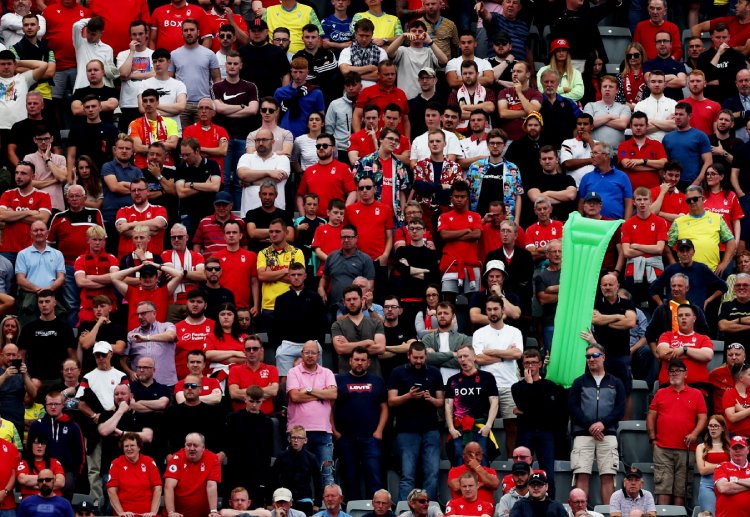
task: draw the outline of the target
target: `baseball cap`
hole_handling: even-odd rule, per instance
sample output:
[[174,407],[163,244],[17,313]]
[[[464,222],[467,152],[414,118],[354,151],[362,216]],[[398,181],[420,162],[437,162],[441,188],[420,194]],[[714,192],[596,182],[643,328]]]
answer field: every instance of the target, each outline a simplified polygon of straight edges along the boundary
[[267,30],[268,26],[266,22],[261,18],[256,18],[254,21],[249,24],[248,28],[252,31],[258,31]]
[[216,194],[214,200],[213,204],[233,204],[232,196],[228,192],[222,191]]
[[530,477],[528,483],[529,485],[536,484],[547,484],[548,482],[547,478],[545,474],[540,472],[534,472]]
[[529,464],[524,462],[515,462],[512,466],[511,473],[531,473],[531,468]]
[[748,444],[746,439],[742,436],[737,435],[737,436],[732,437],[730,441],[730,447],[739,446],[748,447]]
[[672,368],[678,368],[683,370],[687,370],[687,367],[682,359],[676,358],[670,360],[668,364],[667,369],[668,370]]
[[156,276],[158,273],[158,269],[152,264],[146,264],[139,270],[140,276]]
[[511,42],[512,41],[510,36],[505,32],[499,32],[494,36],[493,40],[493,44],[503,44],[503,45]]
[[423,74],[424,73],[432,77],[436,77],[436,73],[434,69],[431,67],[424,67],[419,70],[418,75],[418,76]]
[[502,261],[498,260],[490,260],[487,264],[485,270],[485,275],[487,275],[490,271],[495,269],[499,270],[504,273],[507,278],[507,273],[505,269],[505,265]]
[[550,48],[550,52],[553,52],[560,48],[569,49],[570,49],[570,46],[567,40],[562,38],[559,38],[554,40],[551,44]]
[[92,513],[96,514],[98,510],[98,506],[94,505],[93,501],[89,496],[85,495],[86,496],[80,496],[80,499],[73,505],[75,512],[80,513]]
[[629,470],[625,473],[625,478],[634,477],[641,479],[643,478],[643,474],[641,470],[637,467],[631,466]]
[[97,353],[102,353],[107,354],[111,352],[112,352],[112,348],[110,344],[108,342],[104,341],[97,341],[94,346],[92,353],[96,354]]
[[691,239],[682,239],[677,242],[676,250],[681,248],[686,247],[693,249],[695,249],[694,245]]
[[587,193],[584,199],[584,202],[596,201],[601,203],[602,199],[599,193],[594,191]]
[[281,501],[285,501],[287,502],[292,501],[292,494],[290,490],[282,487],[277,489],[273,493],[273,502]]

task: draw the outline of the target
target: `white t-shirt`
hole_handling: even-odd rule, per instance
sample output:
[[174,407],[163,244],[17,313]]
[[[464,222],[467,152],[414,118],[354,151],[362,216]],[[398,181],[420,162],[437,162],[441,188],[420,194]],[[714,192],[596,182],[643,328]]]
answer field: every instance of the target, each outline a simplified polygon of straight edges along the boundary
[[[472,341],[472,345],[475,352],[478,355],[489,349],[506,350],[513,344],[522,352],[524,345],[523,337],[519,329],[505,324],[501,329],[497,330],[487,325],[475,331]],[[505,359],[499,362],[483,366],[480,368],[494,375],[498,388],[510,388],[510,386],[518,381],[518,369],[516,361],[511,359]]]
[[121,371],[114,368],[104,371],[97,368],[84,375],[83,380],[76,394],[76,398],[82,397],[84,393],[86,385],[91,389],[105,410],[116,409],[114,406],[114,390],[121,382],[125,374]]
[[[141,91],[141,85],[143,81],[124,80],[123,78],[119,103],[121,108],[138,108],[138,96]],[[153,53],[153,49],[147,48],[145,50],[135,52],[132,61],[132,72],[149,72],[153,70],[153,66],[151,57]],[[128,58],[130,49],[119,52],[117,56],[116,63],[118,70]]]
[[[589,145],[581,140],[574,138],[563,140],[560,153],[560,162],[561,164],[570,159],[582,159],[591,158],[591,149]],[[572,177],[576,183],[577,188],[583,176],[595,168],[593,164],[589,164],[574,170],[568,170],[567,174]]]
[[[237,169],[243,167],[258,170],[267,170],[278,169],[290,173],[290,162],[288,156],[272,153],[268,159],[264,160],[256,152],[251,154],[246,153],[238,160]],[[261,180],[257,185],[253,185],[243,188],[240,213],[243,218],[248,211],[257,208],[261,206],[259,195]],[[276,183],[278,194],[275,202],[275,206],[281,209],[286,209],[285,194],[285,189],[286,179]]]
[[[410,152],[410,160],[415,160],[417,161],[428,158],[431,154],[428,145],[428,132],[426,132],[414,139]],[[455,154],[457,159],[464,157],[463,151],[457,136],[452,132],[443,130],[446,140],[445,155]]]
[[226,58],[227,56],[220,51],[216,51],[215,53],[219,64],[219,68],[222,80],[226,79],[227,75],[226,70]]
[[0,129],[11,129],[14,123],[21,121],[27,117],[26,108],[26,96],[31,85],[35,83],[31,70],[30,70],[9,78],[4,78],[0,77]]
[[[446,74],[451,71],[455,72],[459,77],[459,79],[461,75],[460,68],[464,60],[463,56],[459,56],[448,61],[445,68],[445,72]],[[475,56],[473,60],[476,62],[478,69],[478,75],[481,76],[483,72],[488,70],[492,70],[492,66],[488,60]]]
[[[339,67],[343,64],[352,65],[351,58],[351,51],[350,46],[342,50],[339,57],[338,62]],[[384,49],[379,47],[379,54],[378,63],[388,59],[387,53]],[[374,85],[375,81],[366,80],[362,79],[362,88]]]
[[[184,83],[171,77],[165,80],[161,80],[155,77],[153,77],[139,83],[140,88],[138,95],[142,94],[147,89],[156,89],[160,94],[160,103],[167,104],[172,104],[177,102],[179,96],[184,94],[187,99],[187,89]],[[179,114],[175,116],[168,116],[177,123],[178,128],[181,136],[182,132]],[[163,116],[167,116],[167,113],[159,113]]]
[[478,142],[468,137],[459,141],[461,146],[464,158],[469,158],[485,156],[489,156],[489,152],[486,139]]

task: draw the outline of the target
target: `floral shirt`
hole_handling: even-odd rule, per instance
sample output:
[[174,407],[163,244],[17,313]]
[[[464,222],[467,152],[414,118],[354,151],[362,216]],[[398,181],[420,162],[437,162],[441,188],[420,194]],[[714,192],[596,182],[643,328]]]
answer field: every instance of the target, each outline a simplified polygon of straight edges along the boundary
[[[427,158],[417,162],[414,168],[414,188],[417,193],[416,199],[422,206],[424,211],[428,209],[433,210],[443,203],[440,202],[441,192],[443,185],[451,185],[456,181],[463,180],[463,175],[461,167],[455,162],[448,160],[444,160],[442,170],[440,174],[439,185],[435,184],[433,167],[431,159]],[[420,188],[419,182],[423,182],[430,185],[426,188]],[[428,188],[434,186],[434,191],[430,192]]]
[[354,179],[356,184],[362,177],[368,177],[373,179],[375,187],[375,199],[386,204],[391,204],[398,226],[403,222],[403,214],[401,204],[398,193],[402,191],[407,191],[411,188],[406,165],[394,156],[392,157],[394,182],[392,190],[393,194],[393,198],[391,201],[382,199],[383,182],[383,168],[379,156],[378,151],[359,159],[357,166]]
[[[516,196],[525,194],[522,184],[520,169],[513,163],[503,159],[503,197],[502,199],[506,216],[510,221],[515,219]],[[482,182],[485,170],[489,167],[489,158],[485,158],[471,164],[466,176],[466,180],[469,184],[470,188],[470,210],[476,211],[480,197]]]

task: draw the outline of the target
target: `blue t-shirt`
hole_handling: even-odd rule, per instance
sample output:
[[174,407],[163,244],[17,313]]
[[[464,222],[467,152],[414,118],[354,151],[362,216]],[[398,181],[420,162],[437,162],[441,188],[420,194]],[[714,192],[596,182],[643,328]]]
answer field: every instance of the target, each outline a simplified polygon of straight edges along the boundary
[[617,219],[624,217],[624,200],[633,198],[631,183],[627,175],[623,172],[613,167],[611,170],[603,174],[596,169],[584,175],[579,186],[579,198],[584,199],[587,194],[591,192],[596,192],[602,197],[602,206],[601,215],[608,218]]
[[[106,222],[114,223],[117,211],[122,207],[129,206],[133,203],[130,194],[117,194],[113,192],[105,186],[103,190],[104,198],[102,209],[103,220]],[[103,178],[113,174],[118,182],[131,182],[137,179],[143,178],[143,172],[132,164],[124,167],[115,160],[103,164],[101,171]]]
[[336,14],[331,14],[331,15],[323,19],[321,23],[323,30],[323,34],[320,36],[324,39],[328,39],[333,42],[340,43],[351,41],[353,38],[353,32],[351,29],[351,25],[352,17],[347,17],[345,20],[341,20],[334,15]]
[[38,495],[34,495],[28,497],[22,501],[16,513],[17,517],[74,517],[74,512],[72,506],[67,500],[60,496],[56,496],[45,498]]
[[700,130],[692,127],[685,131],[674,130],[666,134],[662,142],[669,159],[679,161],[683,168],[681,175],[681,183],[692,183],[698,176],[702,166],[701,156],[702,154],[711,152],[711,145],[708,136]]

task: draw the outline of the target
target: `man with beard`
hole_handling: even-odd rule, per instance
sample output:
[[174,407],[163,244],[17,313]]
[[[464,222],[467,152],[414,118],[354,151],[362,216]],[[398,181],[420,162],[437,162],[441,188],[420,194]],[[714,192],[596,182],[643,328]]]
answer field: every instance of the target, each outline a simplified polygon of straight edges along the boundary
[[205,283],[200,287],[203,289],[207,303],[206,313],[207,317],[216,320],[218,317],[219,307],[225,303],[230,303],[235,306],[234,295],[231,290],[221,286],[220,281],[222,274],[222,265],[220,260],[216,257],[209,257],[206,261],[204,272],[205,274]]
[[[247,215],[249,211],[261,208],[268,213],[272,212],[274,206],[281,210],[286,210],[285,186],[290,174],[290,164],[288,156],[274,152],[275,136],[271,129],[260,128],[254,136],[254,152],[244,154],[239,160],[237,166],[237,175],[244,186],[242,193],[240,213],[248,223]],[[262,191],[268,182],[277,190],[270,206],[266,206],[269,201],[263,199]],[[248,227],[248,232],[251,238],[259,238],[262,236],[254,236]],[[261,245],[256,251],[259,251],[265,246]],[[261,226],[267,231],[268,225]],[[262,238],[269,238],[266,233]],[[280,214],[273,217],[284,217]],[[291,227],[291,221],[287,222]]]
[[214,332],[215,322],[205,317],[206,301],[204,294],[200,289],[196,288],[188,292],[186,296],[186,314],[184,319],[176,323],[177,340],[175,346],[175,364],[178,379],[182,379],[188,374],[187,361],[187,353],[193,350],[204,350],[207,338]]
[[[376,356],[385,352],[385,338],[383,324],[379,319],[371,318],[366,318],[362,311],[363,303],[363,293],[360,287],[352,285],[343,290],[343,298],[346,315],[341,319],[333,323],[331,330],[334,348],[339,355],[339,372],[347,372],[347,363],[353,352],[357,347],[364,347],[371,356]],[[376,360],[367,365],[369,371],[380,372],[379,364]]]
[[218,506],[217,486],[221,481],[221,464],[216,454],[206,449],[204,437],[197,433],[190,433],[185,437],[185,447],[170,457],[165,474],[164,497],[167,514],[173,517],[181,515],[185,517],[219,517]]
[[[681,53],[679,41],[679,33],[673,34],[665,30],[660,30],[654,36],[656,56],[649,60],[643,63],[643,71],[646,75],[653,70],[662,70],[665,74],[665,87],[664,92],[667,97],[677,101],[681,100],[684,97],[682,88],[687,84],[687,81],[685,64],[675,58],[679,51]],[[676,50],[673,54],[673,37],[677,44]],[[663,0],[653,0],[651,1],[661,3]],[[647,50],[646,51],[647,56],[653,55]]]
[[461,120],[457,127],[457,131],[462,134],[468,133],[468,121],[471,115],[475,111],[483,111],[488,114],[495,112],[496,98],[494,91],[479,84],[479,73],[477,63],[472,60],[464,60],[460,67],[461,81],[461,85],[455,88],[448,99],[448,105],[458,104],[461,108]]
[[407,353],[412,343],[416,341],[416,334],[414,324],[414,315],[410,313],[402,319],[403,309],[401,300],[398,296],[390,295],[385,298],[383,305],[384,316],[383,323],[386,342],[386,351],[380,358],[383,378],[387,381],[395,368],[407,362]]
[[705,72],[707,84],[705,94],[709,99],[718,100],[726,99],[737,92],[734,80],[738,71],[746,68],[745,55],[729,45],[730,31],[726,24],[719,22],[711,27],[711,47],[703,52],[697,60],[698,70]]
[[426,364],[427,351],[424,345],[418,341],[411,344],[407,355],[409,363],[395,369],[389,380],[388,389],[388,403],[394,410],[396,417],[396,440],[402,467],[402,473],[399,485],[399,499],[403,501],[414,487],[418,464],[421,456],[424,489],[433,498],[437,496],[440,435],[436,409],[443,407],[444,399],[443,383],[438,370]]
[[663,169],[667,161],[667,155],[661,142],[647,137],[649,121],[648,115],[642,112],[637,111],[630,117],[630,128],[634,137],[620,143],[617,149],[617,158],[623,171],[627,173],[633,189],[643,186],[651,189],[658,188],[659,182],[659,171]]
[[335,405],[333,434],[337,441],[336,445],[343,463],[342,480],[351,499],[363,498],[359,491],[360,483],[360,472],[364,472],[365,495],[374,493],[382,488],[383,484],[380,473],[382,468],[381,447],[384,429],[388,419],[388,411],[386,387],[382,377],[368,372],[371,360],[368,350],[365,346],[357,346],[353,351],[349,359],[350,371],[336,376],[338,395]]
[[53,484],[55,480],[55,476],[51,469],[43,469],[37,473],[37,480],[39,488],[39,494],[30,496],[24,499],[18,508],[17,515],[24,517],[73,517],[74,513],[73,509],[69,501],[63,497],[54,494]]
[[[548,199],[552,209],[552,216],[555,220],[563,222],[567,220],[569,213],[575,210],[577,191],[574,179],[561,171],[559,159],[556,150],[551,146],[543,146],[538,150],[539,162],[541,166],[541,173],[532,178],[526,185],[526,193],[531,203],[535,204],[536,200],[542,196]],[[523,222],[525,213],[523,211],[521,219]]]
[[[268,25],[263,19],[257,18],[248,26],[249,43],[242,46],[238,49],[243,64],[240,74],[241,78],[256,85],[258,92],[258,98],[272,96],[276,89],[290,82],[290,67],[286,52],[270,43],[268,35]],[[252,66],[256,63],[263,63],[263,66]]]
[[525,122],[531,114],[536,112],[541,108],[542,97],[541,92],[530,87],[530,68],[528,63],[524,61],[518,61],[513,66],[511,74],[512,86],[503,89],[497,94],[499,115],[502,119],[501,128],[507,133],[509,138],[515,142],[524,137],[525,129]]
[[742,143],[740,139],[734,136],[733,125],[733,115],[731,110],[727,109],[723,109],[718,112],[713,131],[709,138],[712,148],[712,154],[713,164],[721,164],[725,170],[731,170],[731,165],[733,161],[735,152],[735,148],[738,144]]
[[501,498],[496,507],[496,512],[499,517],[509,515],[513,507],[520,499],[528,497],[529,491],[528,481],[531,474],[531,468],[526,462],[515,462],[512,466],[511,475],[514,483],[514,487],[510,489],[508,493],[504,494]]

